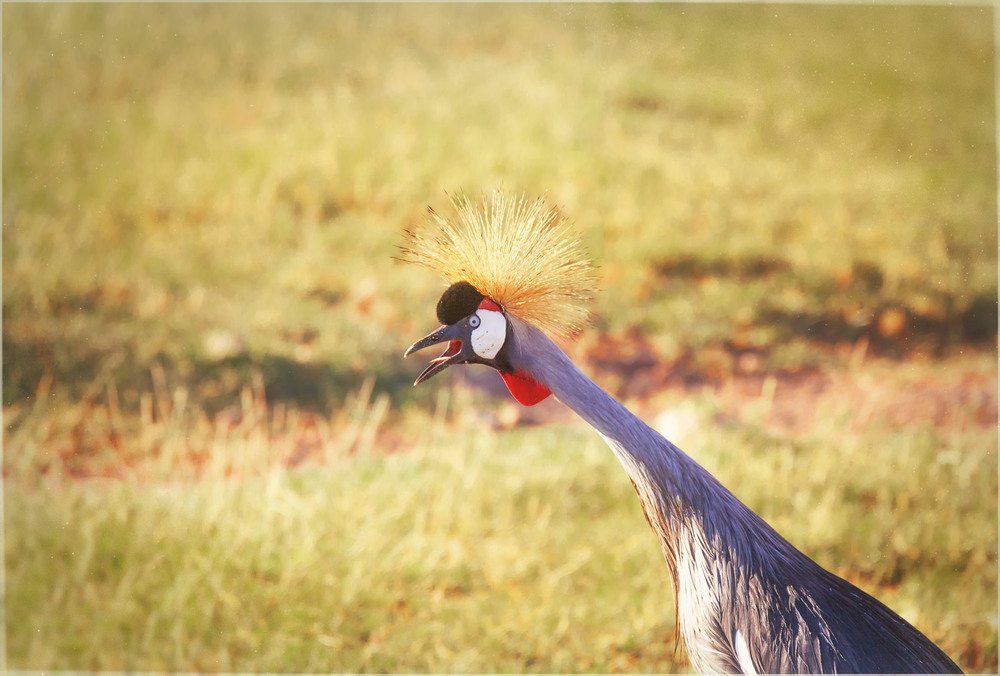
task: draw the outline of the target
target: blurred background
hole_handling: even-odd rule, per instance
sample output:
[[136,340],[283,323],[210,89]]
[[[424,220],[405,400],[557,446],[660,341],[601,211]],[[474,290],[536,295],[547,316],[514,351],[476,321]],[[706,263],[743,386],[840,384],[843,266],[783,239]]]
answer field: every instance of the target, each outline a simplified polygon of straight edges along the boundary
[[547,197],[573,222],[599,272],[593,322],[566,350],[589,375],[682,447],[810,557],[888,603],[970,671],[997,671],[997,177],[994,15],[992,7],[722,5],[311,5],[7,4],[3,6],[3,434],[6,663],[15,670],[676,672],[690,670],[676,631],[668,573],[630,485],[603,441],[555,401],[521,409],[486,369],[457,369],[413,389],[426,360],[401,353],[437,325],[433,309],[445,282],[397,259],[403,228],[423,220],[428,206],[449,215],[448,192],[477,196],[495,187]]

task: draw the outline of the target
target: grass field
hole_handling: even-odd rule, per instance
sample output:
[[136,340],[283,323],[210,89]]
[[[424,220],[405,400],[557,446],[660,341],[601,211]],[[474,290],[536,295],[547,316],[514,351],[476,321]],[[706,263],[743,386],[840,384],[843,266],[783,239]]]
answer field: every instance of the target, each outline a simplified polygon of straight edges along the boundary
[[569,672],[688,670],[663,559],[622,469],[592,431],[550,402],[528,413],[455,372],[412,389],[422,359],[402,360],[403,349],[432,328],[441,280],[395,260],[403,227],[448,204],[445,191],[546,191],[573,221],[598,267],[600,286],[591,327],[568,349],[601,384],[672,433],[686,450],[803,551],[904,614],[968,671],[997,671],[997,169],[993,13],[991,7],[723,5],[3,5],[3,346],[5,633],[7,667],[38,670]]

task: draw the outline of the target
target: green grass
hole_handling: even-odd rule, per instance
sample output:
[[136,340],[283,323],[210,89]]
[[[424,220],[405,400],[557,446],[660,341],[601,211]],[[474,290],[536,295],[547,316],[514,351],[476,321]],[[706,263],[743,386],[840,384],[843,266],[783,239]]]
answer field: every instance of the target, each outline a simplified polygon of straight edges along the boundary
[[[89,669],[291,671],[538,671],[628,668],[630,650],[653,658],[638,669],[674,670],[665,639],[671,636],[668,587],[655,542],[644,529],[625,527],[642,518],[625,479],[608,463],[609,455],[583,430],[535,430],[530,434],[476,436],[469,428],[433,437],[405,454],[341,457],[321,468],[270,471],[241,480],[146,485],[127,482],[21,485],[8,488],[8,501],[17,504],[8,521],[8,581],[17,590],[8,607],[9,617],[21,617],[11,635],[10,664]],[[620,594],[621,583],[651,567],[657,573],[629,586],[630,594]],[[31,574],[39,566],[57,574],[58,584]],[[532,462],[538,470],[531,478],[513,469]],[[581,623],[607,627],[595,634],[579,631]],[[67,521],[79,525],[70,533],[53,537]],[[625,614],[634,621],[616,628],[615,619]]]
[[[420,360],[402,361],[401,350],[432,327],[440,280],[394,260],[403,227],[448,202],[444,191],[545,190],[577,226],[599,269],[601,287],[585,348],[602,336],[642,334],[665,360],[684,356],[703,369],[732,344],[760,352],[763,370],[847,369],[852,346],[895,360],[888,382],[938,375],[961,353],[985,353],[971,368],[996,375],[997,225],[993,12],[991,7],[724,5],[321,5],[7,4],[3,5],[3,364],[7,665],[21,669],[304,671],[670,671],[687,669],[682,646],[674,653],[673,603],[662,559],[625,477],[593,433],[578,425],[496,431],[482,424],[499,403],[438,382],[411,389]],[[914,621],[969,670],[996,670],[996,430],[970,422],[956,427],[851,425],[850,407],[816,411],[817,427],[806,435],[777,434],[762,421],[731,422],[708,394],[691,453],[798,546]],[[904,318],[898,332],[879,323],[892,315]]]
[[[413,448],[387,457],[370,448],[291,471],[268,465],[227,478],[207,474],[203,480],[66,482],[52,476],[10,482],[7,487],[8,663],[19,668],[118,670],[538,672],[686,670],[682,649],[675,654],[671,589],[657,542],[646,527],[631,486],[599,437],[577,425],[485,434],[481,423],[445,417],[414,424]],[[996,496],[996,429],[950,436],[925,426],[899,431],[879,427],[837,436],[832,423],[803,438],[774,437],[755,426],[706,424],[691,453],[791,540],[821,563],[879,596],[968,667],[987,668],[996,655],[996,513],[987,503]],[[229,453],[281,454],[281,429],[261,434],[237,431],[222,447]],[[452,405],[459,412],[484,403],[461,396]]]
[[[291,368],[311,354],[335,401],[368,371],[390,380],[398,370],[398,347],[430,322],[439,280],[393,261],[403,225],[444,204],[444,190],[480,191],[502,181],[515,190],[548,191],[580,229],[603,274],[596,326],[616,331],[637,325],[668,352],[719,341],[749,323],[757,345],[794,342],[802,312],[835,328],[826,339],[854,341],[886,306],[907,309],[919,339],[937,349],[995,333],[997,222],[992,40],[988,8],[881,7],[553,6],[11,6],[4,9],[4,311],[5,403],[28,396],[46,370],[63,383],[90,383],[105,365],[134,405],[138,378],[158,358],[177,372],[210,373],[200,384],[227,380],[226,355]],[[662,274],[677,260],[738,262],[759,255],[787,266],[788,274],[721,280],[709,290]],[[859,265],[875,269],[875,283],[835,285]],[[210,336],[221,331],[231,349],[207,350]]]

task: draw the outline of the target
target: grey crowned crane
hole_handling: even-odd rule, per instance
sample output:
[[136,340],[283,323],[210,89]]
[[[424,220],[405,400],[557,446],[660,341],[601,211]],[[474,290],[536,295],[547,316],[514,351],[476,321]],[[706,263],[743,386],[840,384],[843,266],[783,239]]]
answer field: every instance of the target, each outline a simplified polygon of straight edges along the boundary
[[694,669],[708,673],[848,672],[859,673],[962,673],[955,663],[923,634],[875,598],[813,562],[740,501],[711,474],[590,380],[544,332],[566,335],[583,327],[594,282],[590,266],[558,210],[539,200],[512,199],[498,189],[477,204],[465,198],[453,199],[458,218],[444,219],[433,211],[422,225],[408,230],[402,259],[428,267],[451,283],[438,302],[437,316],[442,326],[407,349],[406,356],[435,344],[447,347],[417,378],[416,385],[456,364],[482,364],[497,370],[518,403],[531,406],[552,394],[586,421],[606,440],[633,484],[649,524],[660,541],[673,584],[679,628]]

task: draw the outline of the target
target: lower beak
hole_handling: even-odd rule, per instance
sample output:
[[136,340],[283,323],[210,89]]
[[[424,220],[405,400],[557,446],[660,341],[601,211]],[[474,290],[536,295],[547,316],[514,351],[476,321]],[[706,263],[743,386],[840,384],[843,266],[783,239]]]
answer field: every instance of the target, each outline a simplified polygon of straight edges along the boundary
[[466,358],[465,342],[462,338],[461,331],[456,325],[442,327],[415,343],[404,353],[404,358],[418,351],[437,344],[443,344],[446,340],[448,346],[445,352],[440,356],[431,360],[430,364],[415,380],[414,385],[417,385],[456,363],[462,363]]

